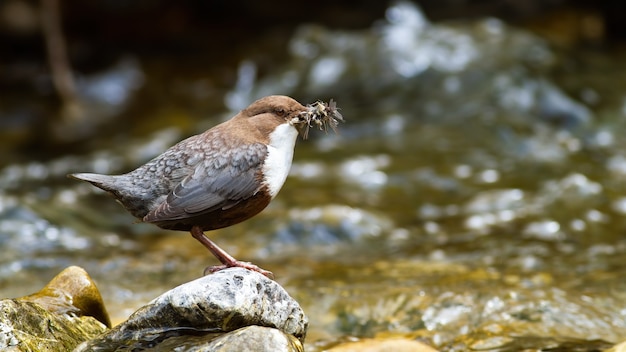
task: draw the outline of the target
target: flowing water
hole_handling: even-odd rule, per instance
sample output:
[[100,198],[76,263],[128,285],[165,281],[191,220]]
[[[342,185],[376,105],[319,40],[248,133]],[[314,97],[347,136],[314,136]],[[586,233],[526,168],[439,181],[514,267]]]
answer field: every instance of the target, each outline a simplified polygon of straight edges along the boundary
[[[619,342],[626,334],[626,237],[626,139],[626,62],[624,53],[601,51],[563,52],[536,35],[494,19],[449,23],[430,23],[414,5],[399,2],[388,9],[385,19],[365,30],[341,31],[308,24],[299,27],[290,40],[287,58],[268,73],[261,74],[252,60],[239,65],[237,84],[226,94],[215,94],[202,80],[172,84],[190,97],[188,109],[156,104],[94,137],[76,142],[64,153],[13,155],[0,168],[0,295],[18,297],[38,290],[67,265],[82,265],[98,284],[114,322],[119,322],[160,293],[200,275],[215,260],[186,233],[166,231],[136,221],[102,191],[64,177],[71,172],[119,173],[129,171],[188,135],[203,131],[265,94],[287,94],[305,103],[334,98],[346,120],[336,135],[312,131],[310,140],[298,142],[291,174],[279,196],[263,213],[247,222],[208,234],[230,253],[274,272],[278,280],[301,304],[311,319],[306,348],[317,351],[348,338],[399,335],[422,339],[444,351],[483,350],[508,351],[569,345],[584,348],[600,341]],[[135,60],[126,59],[106,73],[83,81],[89,110],[103,121],[120,113],[152,73]]]

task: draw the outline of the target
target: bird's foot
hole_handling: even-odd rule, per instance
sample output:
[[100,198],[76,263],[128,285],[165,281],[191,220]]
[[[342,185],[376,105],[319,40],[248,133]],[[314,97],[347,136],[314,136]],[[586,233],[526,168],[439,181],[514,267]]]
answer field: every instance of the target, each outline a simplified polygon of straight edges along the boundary
[[193,226],[190,232],[192,236],[206,247],[222,264],[217,266],[210,266],[204,269],[204,276],[231,267],[240,267],[257,272],[273,280],[274,276],[272,272],[260,268],[252,263],[239,261],[222,249],[205,235],[201,227],[197,226]]
[[265,270],[249,262],[244,262],[236,260],[226,264],[213,266],[209,266],[204,269],[204,275],[208,275],[228,268],[234,267],[238,267],[257,272],[273,280],[275,275],[270,271]]

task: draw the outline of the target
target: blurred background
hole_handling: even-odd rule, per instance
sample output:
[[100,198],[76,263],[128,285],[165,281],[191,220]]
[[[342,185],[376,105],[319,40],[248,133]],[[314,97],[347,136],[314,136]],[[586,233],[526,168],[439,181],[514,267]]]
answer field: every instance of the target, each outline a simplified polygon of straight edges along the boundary
[[304,104],[335,99],[346,121],[336,135],[317,132],[297,145],[291,175],[277,199],[261,214],[247,222],[208,234],[230,253],[274,272],[278,281],[300,302],[310,318],[307,350],[321,350],[351,337],[404,336],[425,341],[443,351],[476,349],[504,351],[569,345],[590,352],[623,340],[626,329],[625,239],[626,176],[626,3],[619,1],[517,0],[331,1],[297,4],[285,1],[149,1],[1,0],[0,11],[0,296],[19,297],[38,290],[62,269],[72,264],[84,267],[97,282],[115,324],[167,289],[195,278],[215,260],[188,235],[138,223],[105,193],[64,177],[71,172],[125,173],[144,163],[178,141],[216,125],[261,96],[287,94]]

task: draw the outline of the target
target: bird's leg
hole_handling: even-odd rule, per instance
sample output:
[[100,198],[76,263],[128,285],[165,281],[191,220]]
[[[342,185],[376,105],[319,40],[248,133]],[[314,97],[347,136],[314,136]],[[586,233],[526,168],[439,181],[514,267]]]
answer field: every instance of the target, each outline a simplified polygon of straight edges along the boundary
[[258,272],[271,279],[275,279],[272,272],[262,269],[252,263],[239,261],[218,246],[210,239],[205,235],[201,227],[197,226],[193,226],[190,232],[193,237],[207,248],[222,264],[218,266],[210,266],[204,269],[204,273],[205,275],[219,271],[231,267],[239,267]]

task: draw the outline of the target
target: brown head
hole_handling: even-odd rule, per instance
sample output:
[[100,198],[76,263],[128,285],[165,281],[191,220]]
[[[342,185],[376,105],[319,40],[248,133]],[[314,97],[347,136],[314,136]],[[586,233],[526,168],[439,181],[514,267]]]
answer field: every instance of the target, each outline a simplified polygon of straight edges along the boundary
[[304,106],[295,100],[287,96],[274,95],[262,98],[252,103],[238,114],[234,119],[246,119],[248,124],[255,126],[264,135],[268,135],[280,124],[288,123],[294,126],[301,134],[307,124],[306,119],[301,118],[311,109]]

